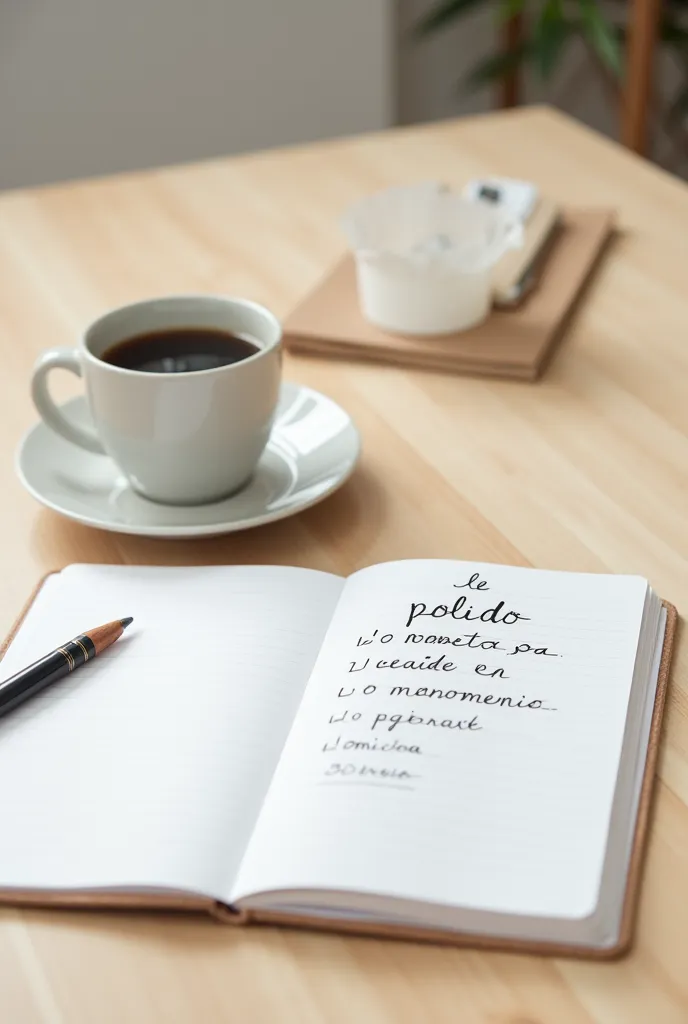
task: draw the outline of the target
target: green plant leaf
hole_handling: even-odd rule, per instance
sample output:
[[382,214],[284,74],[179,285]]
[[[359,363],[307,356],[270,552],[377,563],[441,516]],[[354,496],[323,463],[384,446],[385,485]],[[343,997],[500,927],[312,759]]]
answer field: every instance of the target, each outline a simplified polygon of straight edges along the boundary
[[679,48],[688,47],[688,27],[685,27],[665,16],[660,25],[660,39],[664,42],[668,44]]
[[605,17],[599,4],[594,0],[579,0],[581,16],[581,30],[590,45],[603,63],[616,77],[620,77],[622,73],[622,52],[618,35],[614,27]]
[[665,117],[665,121],[668,126],[674,128],[684,121],[688,115],[688,85],[683,85],[678,91],[667,110]]
[[433,8],[416,24],[415,31],[420,36],[425,36],[430,34],[459,18],[475,7],[482,6],[485,0],[443,0]]
[[575,26],[566,20],[562,0],[547,0],[542,9],[541,13],[534,26],[533,43],[533,60],[543,80],[548,79],[555,67],[567,42],[571,39]]
[[499,6],[497,14],[498,21],[502,23],[507,21],[514,16],[522,12],[525,6],[525,0],[499,0]]
[[532,52],[532,44],[529,40],[510,50],[497,52],[481,61],[475,66],[464,81],[463,86],[468,90],[476,90],[502,78],[518,68],[527,61]]
[[[673,20],[673,15],[667,14],[660,23],[659,32],[659,37],[662,42],[675,49],[688,51],[688,26],[684,26]],[[624,25],[618,25],[615,30],[617,34],[620,44],[623,46],[630,36],[630,28]]]

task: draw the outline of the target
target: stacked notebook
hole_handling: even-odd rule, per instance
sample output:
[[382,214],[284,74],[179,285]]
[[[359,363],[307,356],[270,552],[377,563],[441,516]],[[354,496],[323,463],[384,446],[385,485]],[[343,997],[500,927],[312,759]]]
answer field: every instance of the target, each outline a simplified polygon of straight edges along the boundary
[[374,565],[348,577],[289,567],[150,567],[73,565],[45,580],[20,623],[1,665],[6,677],[84,629],[129,614],[135,623],[113,648],[0,720],[0,776],[5,779],[0,850],[0,900],[7,903],[204,910],[234,923],[272,922],[374,934],[595,956],[618,954],[630,941],[676,614],[642,578],[553,572],[490,564],[427,560]]
[[284,343],[289,350],[308,355],[369,361],[482,376],[494,376],[530,381],[539,377],[564,333],[584,289],[612,233],[615,216],[608,210],[567,209],[563,211],[560,225],[554,241],[547,249],[546,260],[538,272],[537,285],[520,307],[509,310],[495,309],[486,322],[475,328],[454,335],[438,337],[410,337],[386,333],[365,320],[359,307],[353,258],[347,255],[285,320]]

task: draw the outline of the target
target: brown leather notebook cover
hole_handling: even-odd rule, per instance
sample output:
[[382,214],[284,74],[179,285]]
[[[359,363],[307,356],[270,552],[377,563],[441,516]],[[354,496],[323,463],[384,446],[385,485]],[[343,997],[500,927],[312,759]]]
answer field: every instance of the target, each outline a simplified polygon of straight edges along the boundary
[[[183,894],[133,893],[92,893],[85,891],[0,890],[0,905],[23,907],[52,907],[66,909],[93,909],[206,912],[220,922],[237,925],[268,924],[383,938],[390,938],[439,944],[532,953],[537,955],[566,956],[588,959],[613,959],[625,953],[631,945],[649,828],[656,767],[672,655],[679,615],[672,604],[662,601],[667,613],[667,619],[634,838],[628,873],[619,940],[615,946],[602,949],[574,944],[539,943],[527,940],[496,938],[481,934],[468,934],[410,926],[291,914],[286,912],[237,910],[211,898]],[[39,582],[0,648],[0,660],[15,636],[47,576]]]
[[344,358],[482,376],[492,376],[532,381],[541,374],[551,353],[563,334],[574,308],[612,233],[614,218],[612,211],[604,209],[567,209],[562,212],[561,225],[535,287],[523,304],[512,310],[494,309],[486,323],[467,331],[450,336],[418,338],[388,334],[368,323],[359,309],[353,257],[346,256],[284,322],[284,344],[288,350],[309,355]]

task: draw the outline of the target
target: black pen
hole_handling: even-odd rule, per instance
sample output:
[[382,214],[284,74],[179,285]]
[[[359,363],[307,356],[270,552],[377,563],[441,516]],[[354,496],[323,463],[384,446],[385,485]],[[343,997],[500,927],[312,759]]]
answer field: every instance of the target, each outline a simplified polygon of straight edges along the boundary
[[115,642],[132,622],[132,616],[120,620],[116,620],[81,634],[0,684],[0,717],[41,690],[95,657]]

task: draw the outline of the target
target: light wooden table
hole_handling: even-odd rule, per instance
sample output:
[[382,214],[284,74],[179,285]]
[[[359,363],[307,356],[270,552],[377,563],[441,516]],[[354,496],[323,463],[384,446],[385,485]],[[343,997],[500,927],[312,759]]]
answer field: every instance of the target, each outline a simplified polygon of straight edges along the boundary
[[[326,144],[0,197],[0,627],[5,631],[36,579],[48,569],[78,560],[165,563],[260,562],[298,564],[346,573],[378,560],[425,556],[491,560],[574,570],[641,573],[684,614],[688,611],[688,379],[686,241],[688,234],[688,188],[556,113],[533,109]],[[618,206],[623,230],[545,380],[535,386],[288,358],[285,374],[326,391],[352,413],[364,436],[361,468],[338,495],[293,519],[222,540],[166,543],[90,531],[41,509],[21,489],[13,473],[14,446],[35,417],[28,395],[29,370],[40,349],[73,343],[84,324],[110,306],[154,294],[193,290],[243,294],[285,315],[343,249],[336,219],[350,200],[377,187],[434,176],[459,184],[480,171],[534,178],[549,192],[570,202]],[[0,1019],[3,1024],[274,1024],[416,1024],[686,1024],[688,1018],[688,670],[685,643],[676,656],[636,951],[622,962],[600,965],[274,930],[237,931],[200,920],[47,912],[0,911]]]

